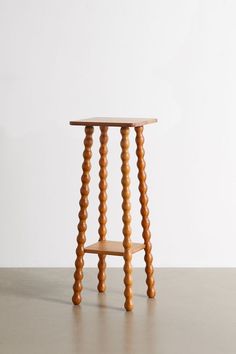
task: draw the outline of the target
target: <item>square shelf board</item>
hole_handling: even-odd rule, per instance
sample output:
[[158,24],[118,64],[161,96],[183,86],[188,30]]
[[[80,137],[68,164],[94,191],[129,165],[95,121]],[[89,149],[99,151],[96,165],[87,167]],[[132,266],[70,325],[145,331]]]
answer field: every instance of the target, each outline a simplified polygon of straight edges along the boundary
[[[110,241],[104,240],[106,241],[97,241],[99,242],[93,244],[86,247],[85,246],[84,252],[87,253],[99,254],[104,255],[108,255],[123,256],[124,254],[124,249],[123,244],[122,242],[114,241]],[[142,243],[132,243],[132,245],[131,250],[132,254],[137,252],[145,248],[145,245]]]

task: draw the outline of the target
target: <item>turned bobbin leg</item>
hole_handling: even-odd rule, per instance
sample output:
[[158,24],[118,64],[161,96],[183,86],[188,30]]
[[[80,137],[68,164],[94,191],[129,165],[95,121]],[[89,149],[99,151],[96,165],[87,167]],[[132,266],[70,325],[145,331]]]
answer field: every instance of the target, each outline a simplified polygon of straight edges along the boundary
[[[104,126],[100,128],[101,132],[100,139],[100,158],[99,163],[100,167],[99,178],[100,176],[99,190],[100,188],[99,199],[100,202],[99,207],[99,231],[98,229],[99,237],[99,241],[105,240],[107,231],[106,227],[107,219],[106,215],[107,207],[106,203],[107,199],[107,192],[106,194],[107,186],[107,151],[108,133],[107,135],[108,127]],[[98,266],[99,271],[98,274],[98,284],[97,288],[99,292],[105,292],[106,288],[105,282],[106,278],[106,268],[105,255],[98,255],[99,259]]]
[[145,166],[146,166],[144,158],[145,153],[143,145],[144,145],[143,127],[135,127],[136,135],[136,142],[137,146],[136,153],[138,159],[137,161],[138,173],[139,185],[140,197],[142,222],[143,232],[142,236],[144,240],[145,246],[145,256],[144,258],[146,263],[146,267],[145,269],[147,277],[146,278],[147,290],[147,294],[149,298],[155,298],[155,290],[154,269],[152,264],[153,260],[151,249],[152,251],[151,239],[149,215],[148,202],[147,190],[146,179]]
[[83,173],[81,178],[82,184],[80,191],[81,193],[80,205],[79,220],[78,228],[77,245],[76,253],[77,257],[75,263],[76,271],[75,269],[74,277],[75,281],[73,286],[74,294],[72,298],[73,303],[76,305],[80,304],[81,300],[82,283],[83,275],[83,268],[84,262],[83,258],[84,254],[84,245],[86,241],[86,235],[87,223],[86,225],[87,216],[88,198],[89,190],[90,174],[91,164],[90,162],[92,154],[91,149],[93,141],[92,136],[94,129],[92,126],[86,126],[85,128],[84,151],[83,153],[84,161],[82,165]]
[[132,296],[133,298],[132,289],[132,267],[131,260],[132,262],[131,241],[131,220],[130,211],[131,207],[130,202],[130,190],[129,188],[130,184],[129,171],[130,173],[129,158],[129,128],[125,127],[121,127],[121,133],[122,137],[121,142],[122,154],[121,152],[122,165],[121,169],[122,173],[122,178],[121,182],[123,187],[122,192],[123,201],[122,205],[123,213],[123,231],[124,239],[123,243],[124,251],[124,270],[125,274],[124,279],[125,289],[124,293],[125,297],[125,301],[124,306],[127,311],[131,311],[133,308]]

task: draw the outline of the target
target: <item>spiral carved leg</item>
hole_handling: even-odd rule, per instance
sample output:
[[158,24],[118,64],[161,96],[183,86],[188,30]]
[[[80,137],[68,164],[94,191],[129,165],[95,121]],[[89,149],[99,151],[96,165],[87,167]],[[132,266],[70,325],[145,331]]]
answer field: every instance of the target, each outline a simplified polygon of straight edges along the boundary
[[144,258],[146,263],[146,267],[145,269],[147,277],[146,278],[147,290],[147,294],[149,298],[154,298],[156,293],[155,290],[154,269],[152,264],[153,260],[152,254],[151,249],[152,251],[151,239],[149,215],[148,202],[147,190],[146,179],[145,166],[146,166],[144,158],[145,152],[143,147],[144,143],[143,131],[143,127],[136,127],[136,142],[137,146],[136,153],[138,159],[137,162],[138,172],[139,186],[140,196],[141,210],[143,233],[142,235],[144,240],[145,246],[145,256]]
[[131,265],[132,258],[131,245],[132,247],[131,238],[131,220],[130,211],[131,207],[130,202],[130,190],[129,188],[130,184],[129,171],[130,173],[129,158],[129,128],[125,127],[121,127],[121,133],[122,137],[121,142],[122,154],[121,152],[122,165],[121,169],[122,173],[122,178],[121,182],[123,187],[122,192],[123,201],[122,205],[123,213],[123,231],[124,239],[123,243],[124,251],[124,270],[125,274],[124,279],[125,289],[124,293],[125,297],[125,301],[124,306],[127,311],[131,311],[133,309],[133,305],[132,296],[133,298],[132,289],[132,263]]
[[[106,215],[107,207],[106,203],[107,199],[107,192],[106,194],[107,186],[107,148],[108,136],[107,132],[109,128],[105,126],[100,128],[101,132],[100,139],[100,158],[99,163],[100,167],[99,178],[100,176],[99,190],[100,188],[99,199],[100,202],[99,207],[99,211],[100,215],[98,221],[99,219],[99,231],[98,229],[99,237],[99,241],[105,240],[107,231],[106,227],[107,219]],[[99,292],[105,292],[106,288],[105,282],[106,278],[106,268],[105,255],[99,255],[98,270],[99,268],[98,277],[98,284],[97,288]]]
[[90,172],[91,166],[90,160],[91,160],[92,153],[91,149],[93,141],[92,136],[94,128],[91,126],[86,126],[85,129],[84,150],[83,154],[84,160],[82,167],[83,171],[82,178],[81,176],[82,185],[80,190],[81,194],[80,204],[79,221],[78,227],[77,246],[76,253],[77,257],[75,263],[76,271],[75,269],[74,277],[75,281],[73,286],[74,294],[72,298],[72,302],[76,305],[79,305],[81,301],[82,281],[83,277],[83,270],[84,262],[83,258],[84,254],[84,245],[86,241],[86,232],[87,226],[86,222],[87,218],[88,196],[89,192]]

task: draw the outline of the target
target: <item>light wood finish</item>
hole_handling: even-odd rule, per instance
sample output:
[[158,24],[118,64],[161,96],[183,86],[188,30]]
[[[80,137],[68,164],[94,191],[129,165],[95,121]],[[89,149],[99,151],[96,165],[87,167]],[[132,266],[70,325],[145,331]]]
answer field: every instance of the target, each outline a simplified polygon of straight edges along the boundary
[[125,289],[124,293],[125,297],[125,301],[124,306],[127,311],[131,311],[133,309],[132,278],[132,266],[131,262],[132,258],[131,227],[131,218],[130,211],[131,207],[130,200],[130,179],[129,175],[130,171],[129,160],[129,128],[123,126],[121,129],[122,140],[121,138],[121,146],[122,150],[121,155],[122,164],[121,169],[122,173],[122,177],[121,181],[122,185],[122,192],[123,204],[122,202],[123,216],[122,218],[123,222],[123,232],[124,238],[123,242],[124,252],[124,270],[125,274],[124,279]]
[[156,123],[158,119],[154,118],[114,118],[94,117],[96,118],[91,118],[78,120],[69,122],[71,125],[75,125],[96,126],[105,126],[124,127],[135,127],[142,126],[147,124]]
[[85,127],[84,152],[83,154],[84,160],[82,167],[83,173],[81,178],[82,186],[80,190],[81,194],[80,205],[79,219],[78,230],[77,244],[78,244],[76,251],[77,259],[76,257],[75,265],[76,269],[74,275],[75,282],[73,287],[74,293],[72,300],[75,305],[80,304],[81,300],[82,283],[83,275],[83,270],[84,262],[83,258],[84,254],[84,245],[86,241],[86,236],[87,222],[86,224],[87,216],[88,199],[89,191],[90,173],[91,165],[90,161],[91,159],[92,153],[91,149],[93,141],[92,136],[94,128],[89,126],[90,127]]
[[[101,133],[100,138],[100,148],[99,152],[100,154],[100,158],[99,163],[100,167],[99,178],[100,176],[99,189],[100,189],[99,198],[100,203],[99,206],[99,227],[98,231],[99,235],[99,241],[105,241],[107,232],[106,226],[107,220],[106,214],[107,210],[106,200],[107,202],[107,192],[106,194],[107,188],[107,151],[108,133],[107,135],[108,127],[103,125],[100,129]],[[98,256],[99,257],[98,268],[99,269],[98,274],[98,284],[97,288],[99,292],[105,292],[106,288],[105,282],[106,278],[106,264],[105,260],[106,256],[100,253]]]
[[[90,253],[102,255],[125,256],[124,255],[125,251],[124,249],[123,242],[105,240],[103,241],[97,241],[99,242],[93,244],[86,247],[85,246],[84,252],[86,253]],[[132,243],[131,246],[131,250],[130,250],[132,254],[144,249],[145,245],[142,243]]]
[[137,146],[136,153],[138,160],[137,159],[138,173],[139,184],[140,198],[141,207],[142,223],[143,231],[142,235],[144,240],[145,246],[145,256],[144,258],[146,263],[146,267],[145,269],[147,277],[146,279],[147,287],[148,287],[147,292],[148,297],[153,298],[155,297],[155,290],[154,271],[153,264],[152,266],[153,259],[151,251],[152,249],[151,241],[150,225],[149,216],[148,201],[147,190],[146,177],[145,166],[146,166],[144,157],[145,153],[143,145],[144,145],[143,127],[135,127],[136,133],[136,142]]
[[[143,126],[147,124],[155,123],[158,119],[150,118],[91,118],[70,122],[71,125],[85,126],[84,153],[83,152],[84,161],[82,166],[83,172],[81,179],[82,183],[80,205],[77,244],[75,265],[76,269],[74,275],[75,280],[73,288],[74,292],[72,299],[73,303],[77,305],[81,303],[82,279],[83,279],[84,253],[89,253],[98,254],[98,283],[97,288],[99,292],[103,293],[106,289],[106,255],[122,256],[124,259],[124,282],[125,288],[124,292],[125,300],[124,306],[127,311],[131,311],[133,307],[132,278],[132,254],[142,250],[146,251],[144,257],[146,265],[145,269],[146,273],[147,292],[148,298],[155,298],[155,286],[154,275],[149,215],[147,189],[145,168]],[[123,214],[122,218],[123,224],[123,242],[112,241],[106,240],[107,232],[106,226],[107,222],[107,159],[108,127],[120,127],[121,137],[121,156],[122,164],[121,168],[122,176],[121,182],[122,186],[122,196],[123,200],[122,205]],[[91,149],[93,141],[92,137],[95,125],[100,127],[100,147],[99,151],[100,155],[99,164],[100,168],[99,173],[99,216],[98,220],[99,224],[98,233],[99,235],[98,242],[85,247],[87,224],[87,214],[90,174],[91,164],[90,162],[92,154]],[[142,227],[142,231],[143,243],[131,243],[131,236],[130,194],[129,137],[130,127],[134,128],[136,132],[136,149],[138,173],[141,209],[140,210],[142,219],[141,223]]]

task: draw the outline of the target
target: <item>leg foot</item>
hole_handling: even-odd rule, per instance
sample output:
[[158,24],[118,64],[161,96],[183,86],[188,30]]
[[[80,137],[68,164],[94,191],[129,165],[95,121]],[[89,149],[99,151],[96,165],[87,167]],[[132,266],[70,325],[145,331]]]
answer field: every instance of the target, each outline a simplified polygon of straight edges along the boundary
[[72,298],[72,301],[74,305],[79,305],[81,301],[81,297],[80,294],[76,293],[75,293]]
[[106,268],[105,255],[99,255],[98,258],[99,256],[98,269],[99,267],[98,279],[98,283],[97,290],[101,293],[105,292],[106,288],[105,279],[106,281],[106,272],[105,274]]

